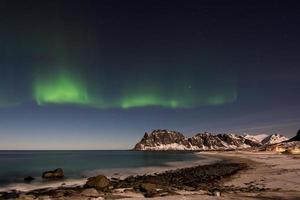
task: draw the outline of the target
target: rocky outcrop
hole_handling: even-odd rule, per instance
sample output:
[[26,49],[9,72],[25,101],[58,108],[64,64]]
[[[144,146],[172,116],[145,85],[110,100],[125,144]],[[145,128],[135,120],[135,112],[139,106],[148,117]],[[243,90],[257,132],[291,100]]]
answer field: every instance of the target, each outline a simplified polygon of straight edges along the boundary
[[154,130],[151,134],[146,133],[140,142],[135,145],[134,150],[215,150],[236,149],[254,147],[260,146],[260,143],[248,139],[242,136],[235,134],[215,134],[204,132],[206,133],[199,133],[194,136],[190,138],[186,138],[183,134],[175,131],[161,130]]
[[52,179],[63,178],[64,176],[64,172],[62,168],[57,168],[59,169],[56,169],[52,171],[46,171],[42,174],[42,178],[47,179]]
[[90,188],[94,188],[100,190],[106,190],[108,189],[110,185],[110,181],[106,176],[102,175],[98,175],[98,176],[88,178],[87,183],[86,181],[85,187]]

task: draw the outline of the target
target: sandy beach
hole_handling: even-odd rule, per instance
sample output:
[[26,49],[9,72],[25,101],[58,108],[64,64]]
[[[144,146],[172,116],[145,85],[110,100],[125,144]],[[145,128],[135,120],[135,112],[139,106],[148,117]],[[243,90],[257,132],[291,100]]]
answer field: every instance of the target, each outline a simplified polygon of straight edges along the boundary
[[[154,200],[173,200],[220,199],[289,199],[293,200],[300,199],[300,155],[293,155],[279,154],[271,152],[257,152],[235,151],[230,151],[226,152],[202,152],[196,153],[202,156],[210,157],[205,162],[199,163],[200,161],[172,163],[165,167],[161,168],[146,168],[117,173],[107,172],[106,175],[110,178],[123,178],[128,175],[149,174],[160,173],[167,170],[173,170],[177,168],[183,168],[192,167],[200,164],[204,165],[218,162],[237,163],[242,163],[247,164],[248,168],[222,180],[220,187],[220,192],[215,194],[208,190],[178,190],[172,195],[150,198]],[[99,199],[127,199],[138,200],[147,199],[140,193],[134,191],[129,188],[117,189],[112,190],[112,195],[108,196],[91,197],[78,195],[70,196],[61,196],[57,198],[46,196],[46,199]],[[86,179],[75,182],[71,181],[62,187],[60,182],[53,185],[45,185],[42,187],[57,187],[58,191],[64,188],[73,188],[80,187],[86,180]],[[39,197],[29,196],[22,193],[18,199],[43,199],[45,196]],[[21,190],[29,192],[33,187],[22,188],[19,184],[19,188],[9,188]]]
[[[224,182],[224,186],[237,187],[235,188],[247,187],[251,186],[261,188],[265,188],[265,190],[258,192],[225,192],[218,196],[208,195],[206,191],[190,192],[186,192],[182,191],[180,195],[164,197],[153,198],[153,200],[194,200],[201,199],[205,200],[216,199],[222,199],[226,200],[233,199],[277,199],[300,200],[300,155],[289,155],[279,154],[272,152],[252,152],[240,151],[238,152],[204,152],[199,154],[204,155],[208,155],[220,158],[224,158],[233,161],[247,163],[250,167],[249,169],[232,176]],[[140,197],[132,199],[136,200],[141,200],[146,198]]]

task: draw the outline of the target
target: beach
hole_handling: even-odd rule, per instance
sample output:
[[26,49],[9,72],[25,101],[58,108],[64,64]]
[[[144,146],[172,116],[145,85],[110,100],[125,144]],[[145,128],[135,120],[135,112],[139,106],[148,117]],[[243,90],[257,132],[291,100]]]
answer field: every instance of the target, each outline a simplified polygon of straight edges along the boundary
[[[127,199],[138,200],[145,199],[145,193],[135,189],[138,181],[143,180],[148,180],[147,174],[156,177],[160,177],[157,174],[170,170],[181,169],[187,169],[186,175],[189,175],[189,171],[198,169],[199,164],[208,166],[206,170],[211,171],[210,168],[214,168],[216,164],[220,164],[222,168],[233,169],[229,165],[233,163],[246,165],[246,168],[240,168],[233,173],[227,175],[225,172],[225,177],[220,176],[212,182],[207,182],[208,187],[180,187],[174,188],[170,186],[158,188],[164,192],[159,192],[154,194],[152,199],[155,200],[163,199],[170,200],[180,199],[184,200],[205,199],[299,199],[300,195],[300,155],[289,155],[265,152],[228,151],[224,152],[201,152],[195,153],[201,156],[206,156],[210,158],[205,162],[199,163],[200,161],[170,163],[168,166],[160,167],[152,167],[142,168],[121,173],[121,171],[109,174],[106,174],[110,179],[121,180],[128,176],[133,177],[138,175],[142,176],[130,181],[125,181],[125,186],[134,185],[133,188],[128,187],[120,188],[116,186],[107,192],[97,191],[96,195],[90,189],[86,189],[81,186],[87,181],[84,179],[73,184],[55,185],[48,186],[51,188],[35,188],[35,193],[28,189],[18,193],[18,195],[15,199],[73,199]],[[90,193],[84,194],[85,189]],[[200,166],[199,170],[204,170]],[[6,196],[2,194],[4,200]]]
[[[204,152],[199,154],[204,155],[208,155],[220,158],[246,163],[249,165],[249,169],[236,174],[232,176],[224,182],[224,186],[235,188],[251,187],[264,188],[264,190],[257,192],[252,192],[230,191],[222,193],[218,196],[208,195],[206,191],[188,192],[183,191],[181,195],[153,198],[153,200],[192,200],[201,199],[205,200],[216,199],[222,199],[226,200],[233,199],[275,199],[284,199],[295,200],[300,199],[300,155],[288,155],[271,152],[259,152],[234,151],[230,152]],[[142,197],[143,198],[134,198],[134,200],[146,199]]]

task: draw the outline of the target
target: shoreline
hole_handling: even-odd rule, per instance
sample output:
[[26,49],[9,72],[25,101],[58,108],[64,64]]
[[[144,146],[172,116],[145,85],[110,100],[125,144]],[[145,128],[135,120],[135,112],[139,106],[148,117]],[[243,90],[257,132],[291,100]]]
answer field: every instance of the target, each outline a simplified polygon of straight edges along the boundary
[[184,161],[171,162],[167,162],[162,166],[143,167],[135,168],[129,168],[107,169],[101,169],[91,170],[84,173],[85,178],[74,179],[70,178],[42,182],[22,183],[15,183],[9,184],[0,188],[0,193],[3,192],[17,191],[24,192],[29,192],[34,190],[45,189],[53,189],[61,187],[72,187],[83,186],[86,182],[89,177],[95,176],[99,174],[102,174],[106,176],[111,179],[125,179],[126,177],[133,176],[149,174],[161,173],[170,170],[174,170],[182,168],[186,168],[195,166],[199,165],[204,165],[216,163],[222,161],[222,159],[204,155],[199,155],[198,152],[188,152],[194,154],[195,156],[200,158],[188,162]]
[[[167,196],[161,197],[153,197],[152,200],[159,200],[163,199],[168,200],[183,199],[187,200],[206,199],[222,199],[226,200],[233,199],[281,199],[282,197],[293,200],[300,196],[300,156],[296,155],[287,155],[270,152],[258,152],[233,151],[229,152],[194,152],[200,156],[207,156],[216,163],[220,163],[225,166],[226,164],[235,163],[242,163],[247,165],[247,169],[238,170],[237,173],[234,173],[218,182],[216,186],[218,193],[215,194],[212,189],[215,186],[205,189],[204,187],[196,190],[188,187],[174,190],[174,193],[168,193]],[[145,199],[144,195],[130,188],[116,188],[110,193],[109,200],[113,196],[114,199],[122,199],[141,200]],[[184,163],[169,163],[171,168],[160,169],[160,171],[156,168],[151,168],[143,171],[154,176],[166,170],[191,170],[197,162],[187,163],[191,166],[188,166]],[[75,185],[68,187],[65,184],[63,187],[51,188],[54,193],[62,190],[75,189],[82,191],[83,190],[82,185]],[[85,197],[73,197],[70,199],[88,199]],[[101,194],[98,199],[104,199],[105,195]],[[68,197],[58,198],[56,199],[68,199]],[[141,177],[144,178],[145,174]]]

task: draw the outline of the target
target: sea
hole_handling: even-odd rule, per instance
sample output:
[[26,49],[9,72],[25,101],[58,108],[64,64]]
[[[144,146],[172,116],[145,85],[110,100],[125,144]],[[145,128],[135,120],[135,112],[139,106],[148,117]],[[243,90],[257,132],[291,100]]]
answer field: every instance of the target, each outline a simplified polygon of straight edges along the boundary
[[201,159],[202,158],[192,153],[182,152],[148,152],[138,151],[116,150],[96,150],[72,151],[69,150],[65,151],[0,151],[0,188],[10,184],[23,182],[24,177],[29,176],[35,177],[37,182],[41,180],[41,176],[44,171],[53,170],[57,168],[63,168],[66,179],[79,179],[87,176],[91,171],[112,170],[129,169],[133,170],[138,168],[153,167],[159,167],[166,166],[170,163],[177,162],[188,162]]

